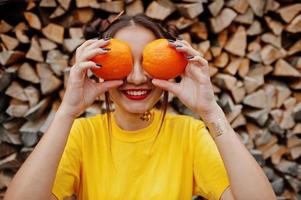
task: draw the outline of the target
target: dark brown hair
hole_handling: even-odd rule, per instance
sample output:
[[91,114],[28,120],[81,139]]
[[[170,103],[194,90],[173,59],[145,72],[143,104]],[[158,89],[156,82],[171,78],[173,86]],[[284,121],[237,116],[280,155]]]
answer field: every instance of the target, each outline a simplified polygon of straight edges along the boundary
[[[163,25],[162,22],[151,18],[141,13],[136,15],[132,16],[123,15],[114,21],[104,30],[99,34],[99,38],[112,37],[112,39],[116,32],[124,27],[135,25],[139,25],[147,28],[152,31],[157,38],[176,39],[178,34],[177,28],[171,25]],[[161,108],[161,121],[159,129],[153,144],[155,143],[160,132],[163,124],[166,113],[168,102],[168,91],[164,91],[163,97],[163,101],[157,102],[155,106]],[[109,142],[110,146],[109,148],[111,152],[111,138],[112,134],[111,125],[111,106],[109,93],[108,90],[105,94],[105,99],[107,116],[107,120],[109,132],[109,136],[110,140]]]

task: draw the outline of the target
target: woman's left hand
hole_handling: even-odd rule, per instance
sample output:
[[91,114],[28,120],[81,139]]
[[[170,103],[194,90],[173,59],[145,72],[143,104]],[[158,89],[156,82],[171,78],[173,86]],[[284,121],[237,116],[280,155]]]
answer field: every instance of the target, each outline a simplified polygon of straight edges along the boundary
[[184,53],[188,61],[188,63],[183,74],[181,75],[181,79],[180,83],[171,82],[166,80],[153,79],[152,82],[154,85],[159,87],[172,93],[178,97],[181,102],[182,102],[190,109],[194,112],[200,115],[203,119],[209,117],[212,113],[218,109],[218,105],[215,100],[214,93],[210,78],[208,62],[201,55],[197,50],[193,49],[187,41],[183,40],[177,40],[175,41],[170,41],[169,44],[174,47],[178,51]]

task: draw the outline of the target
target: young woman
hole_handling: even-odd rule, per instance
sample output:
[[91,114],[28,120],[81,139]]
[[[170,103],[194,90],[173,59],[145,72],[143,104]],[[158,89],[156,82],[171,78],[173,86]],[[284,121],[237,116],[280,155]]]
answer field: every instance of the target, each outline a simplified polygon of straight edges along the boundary
[[[132,17],[123,16],[110,25],[99,40],[93,39],[85,42],[76,50],[76,63],[71,69],[70,76],[63,101],[48,130],[13,179],[6,193],[5,200],[26,199],[36,200],[53,199],[62,199],[74,195],[83,200],[109,200],[118,199],[139,200],[143,199],[156,200],[186,200],[191,199],[193,194],[202,196],[211,200],[231,200],[235,199],[246,200],[268,200],[277,199],[267,178],[259,165],[242,143],[228,122],[222,110],[215,101],[209,74],[209,69],[207,61],[201,57],[198,51],[192,48],[188,42],[180,39],[175,39],[174,35],[161,25],[146,16],[140,14]],[[143,70],[141,63],[144,46],[157,38],[169,38],[171,46],[188,57],[188,65],[179,83],[153,79]],[[110,42],[110,36],[127,42],[131,48],[134,61],[132,72],[123,80],[105,81],[101,83],[97,83],[88,78],[86,74],[88,69],[97,68],[90,58],[98,54],[104,54],[109,51],[102,48]],[[98,96],[105,93],[108,104],[110,99],[114,102],[115,112],[102,114],[93,117],[76,119]],[[166,104],[168,91],[172,93],[180,99],[184,104],[201,117],[202,121],[186,116],[166,113]],[[159,100],[164,93],[163,112],[153,107]],[[139,101],[132,97],[145,95]]]

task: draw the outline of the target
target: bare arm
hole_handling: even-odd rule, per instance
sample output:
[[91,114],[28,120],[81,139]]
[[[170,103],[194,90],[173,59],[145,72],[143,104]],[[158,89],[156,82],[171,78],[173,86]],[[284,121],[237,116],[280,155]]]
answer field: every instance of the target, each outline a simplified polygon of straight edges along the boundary
[[72,124],[75,118],[89,106],[93,103],[96,97],[100,95],[109,89],[118,86],[122,84],[122,81],[107,81],[100,83],[95,83],[87,77],[87,70],[93,68],[97,68],[96,64],[90,60],[94,55],[107,53],[106,51],[99,47],[103,46],[109,42],[108,40],[88,40],[79,47],[76,52],[76,63],[71,69],[66,91],[62,103],[51,124],[47,131],[36,146],[34,150],[27,159],[16,174],[8,188],[4,200],[21,200],[25,199],[36,200],[56,199],[51,193],[59,162],[63,153]]
[[226,169],[229,176],[230,182],[231,191],[236,200],[241,200],[239,199],[248,200],[256,200],[267,199],[271,200],[276,199],[275,194],[266,176],[260,166],[257,162],[249,152],[240,140],[228,122],[223,112],[219,106],[217,106],[215,111],[211,113],[211,119],[209,118],[204,120],[208,127],[210,133],[213,137],[216,144],[223,160]]
[[58,111],[53,121],[48,130],[19,170],[13,179],[7,191],[4,200],[19,199],[40,199],[50,199],[52,187],[56,173],[57,168],[67,140],[70,129],[74,119],[70,117],[63,114],[62,112]]

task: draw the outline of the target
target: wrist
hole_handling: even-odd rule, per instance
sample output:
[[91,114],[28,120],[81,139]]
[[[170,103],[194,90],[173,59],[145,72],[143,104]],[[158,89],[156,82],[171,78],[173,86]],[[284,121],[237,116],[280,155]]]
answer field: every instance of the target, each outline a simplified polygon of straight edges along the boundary
[[61,104],[56,113],[56,116],[59,116],[67,119],[74,120],[77,116],[77,114],[73,112],[69,109],[67,108],[62,104]]
[[220,106],[215,102],[211,105],[211,106],[206,109],[206,111],[200,112],[198,113],[202,119],[205,123],[210,123],[216,121],[217,119],[221,119],[226,118],[224,113]]

